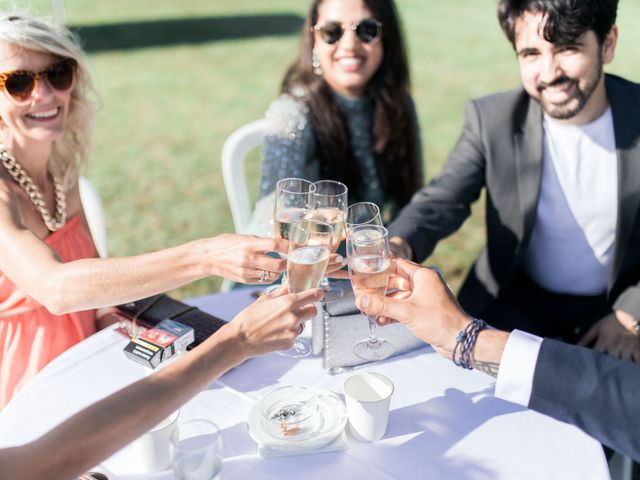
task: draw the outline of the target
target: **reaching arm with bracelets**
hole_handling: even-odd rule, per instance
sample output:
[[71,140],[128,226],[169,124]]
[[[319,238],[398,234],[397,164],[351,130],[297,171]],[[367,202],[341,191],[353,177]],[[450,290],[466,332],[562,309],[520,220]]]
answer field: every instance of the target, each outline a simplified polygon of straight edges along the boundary
[[495,393],[499,397],[525,406],[560,420],[577,426],[604,444],[636,460],[640,460],[640,421],[636,413],[640,407],[640,365],[619,359],[588,349],[534,336],[517,330],[510,333],[488,328],[479,328],[477,322],[462,310],[439,272],[405,260],[397,260],[392,263],[392,273],[388,289],[397,292],[389,297],[367,295],[357,298],[357,305],[367,314],[379,315],[379,323],[383,325],[396,321],[403,323],[414,334],[433,347],[441,355],[465,366],[464,356],[460,356],[470,332],[477,330],[471,344],[467,344],[468,366],[497,378]]

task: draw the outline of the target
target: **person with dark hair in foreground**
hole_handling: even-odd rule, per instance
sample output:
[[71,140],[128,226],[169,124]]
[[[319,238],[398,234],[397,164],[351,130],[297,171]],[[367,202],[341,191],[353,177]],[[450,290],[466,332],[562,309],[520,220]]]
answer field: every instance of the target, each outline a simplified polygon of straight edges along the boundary
[[417,336],[431,345],[442,356],[453,359],[457,365],[474,368],[497,378],[495,393],[497,397],[514,402],[578,427],[605,445],[640,462],[640,420],[637,414],[640,408],[640,365],[587,349],[550,339],[545,339],[517,330],[510,333],[486,327],[463,311],[439,273],[406,260],[397,260],[392,263],[392,275],[389,282],[389,289],[397,289],[396,298],[369,295],[357,298],[358,307],[367,314],[380,315],[379,322],[384,325],[395,320],[402,322]]
[[500,0],[498,10],[499,22],[515,50],[523,88],[474,100],[467,105],[463,130],[442,172],[419,192],[389,228],[396,255],[421,262],[432,253],[438,241],[457,230],[470,214],[470,206],[486,190],[486,248],[480,254],[459,293],[459,300],[464,310],[500,329],[517,329],[588,346],[621,358],[640,361],[640,249],[636,248],[640,235],[640,85],[603,72],[603,66],[613,61],[618,35],[615,23],[618,0]]
[[[28,480],[39,478],[52,480],[76,478],[157,424],[226,371],[249,358],[269,352],[290,348],[304,321],[313,317],[317,312],[313,304],[322,299],[322,289],[312,289],[299,294],[287,294],[282,288],[275,292],[261,297],[203,343],[165,368],[119,391],[76,414],[36,441],[17,447],[0,449],[0,475],[3,479]],[[152,404],[154,408],[140,408]]]

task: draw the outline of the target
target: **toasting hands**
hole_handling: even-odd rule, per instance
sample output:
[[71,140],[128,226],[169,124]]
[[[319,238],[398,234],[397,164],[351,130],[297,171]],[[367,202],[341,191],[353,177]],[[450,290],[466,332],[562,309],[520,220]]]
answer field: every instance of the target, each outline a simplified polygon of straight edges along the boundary
[[462,310],[440,274],[435,270],[426,268],[407,260],[401,259],[392,261],[388,290],[397,290],[389,296],[369,295],[359,296],[356,300],[358,307],[367,314],[379,316],[378,323],[382,325],[395,321],[405,324],[412,333],[424,341],[430,344],[442,355],[450,358],[456,341],[457,334],[469,323],[470,319]]

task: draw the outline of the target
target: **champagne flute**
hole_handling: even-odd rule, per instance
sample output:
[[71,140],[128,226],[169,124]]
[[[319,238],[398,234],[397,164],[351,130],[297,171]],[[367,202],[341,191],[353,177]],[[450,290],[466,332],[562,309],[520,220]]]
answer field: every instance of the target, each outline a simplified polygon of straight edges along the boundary
[[[273,216],[274,222],[274,237],[278,239],[283,239],[288,240],[292,226],[298,221],[306,218],[309,214],[313,207],[313,194],[315,188],[312,182],[298,178],[285,178],[279,180],[276,185],[275,195],[274,212]],[[278,285],[269,286],[265,291],[268,293],[278,288]],[[281,283],[286,283],[286,273],[283,273]],[[279,254],[283,258],[287,257],[283,254]]]
[[379,207],[374,202],[361,202],[350,205],[348,208],[346,224],[347,230],[359,225],[374,225],[383,226],[383,223]]
[[[314,219],[306,219],[295,223],[290,231],[289,238],[289,250],[287,258],[287,285],[290,293],[299,293],[313,288],[317,288],[326,270],[329,261],[330,251],[334,230],[330,224]],[[311,346],[308,341],[298,338],[289,350],[276,352],[281,355],[296,358],[311,354]]]
[[[381,226],[365,224],[353,227],[347,231],[347,249],[349,272],[353,289],[356,295],[370,294],[385,295],[389,277],[390,259],[390,253],[387,229]],[[361,359],[372,361],[384,359],[393,354],[393,344],[376,336],[376,315],[367,315],[370,331],[370,336],[356,344],[353,349],[354,353]]]
[[306,218],[313,208],[313,204],[315,187],[313,183],[303,179],[295,178],[286,178],[278,181],[276,185],[276,189],[274,213],[274,234],[276,238],[284,239],[288,240],[292,226],[298,221]]
[[[348,205],[348,189],[343,183],[332,180],[322,180],[314,183],[315,190],[313,194],[314,200],[314,208],[312,217],[330,224],[334,230],[331,246],[331,254],[336,252],[344,235],[346,217]],[[332,287],[328,279],[324,277],[319,285],[325,290],[324,303],[332,303],[342,297],[342,291]]]

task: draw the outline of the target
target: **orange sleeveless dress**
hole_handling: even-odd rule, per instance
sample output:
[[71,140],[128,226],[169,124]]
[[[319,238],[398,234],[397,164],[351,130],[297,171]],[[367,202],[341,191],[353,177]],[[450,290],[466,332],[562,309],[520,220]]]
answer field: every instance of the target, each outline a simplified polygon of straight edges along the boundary
[[[0,410],[32,378],[53,359],[64,351],[96,331],[95,311],[91,310],[57,316],[52,314],[43,306],[16,287],[14,283],[0,271]],[[44,241],[55,251],[62,262],[97,256],[93,242],[79,215],[75,215],[59,230],[50,234]]]

